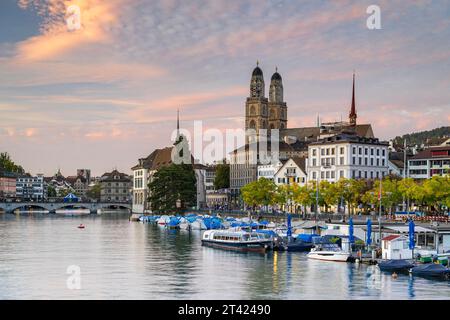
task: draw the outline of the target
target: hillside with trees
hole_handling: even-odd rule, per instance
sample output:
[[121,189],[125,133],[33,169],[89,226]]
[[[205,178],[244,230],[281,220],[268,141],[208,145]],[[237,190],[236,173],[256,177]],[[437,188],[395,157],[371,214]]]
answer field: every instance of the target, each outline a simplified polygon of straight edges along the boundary
[[408,146],[415,146],[415,145],[419,146],[426,145],[424,146],[431,145],[437,145],[443,142],[445,139],[450,137],[450,126],[443,127],[437,128],[431,130],[418,132],[413,133],[395,137],[393,140],[395,148],[399,147],[402,149],[405,138]]

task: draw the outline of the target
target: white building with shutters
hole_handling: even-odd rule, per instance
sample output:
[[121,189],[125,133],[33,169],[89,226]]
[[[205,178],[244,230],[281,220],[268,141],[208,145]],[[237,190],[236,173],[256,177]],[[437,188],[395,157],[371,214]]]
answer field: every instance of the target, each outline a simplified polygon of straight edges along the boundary
[[309,180],[326,180],[330,182],[336,182],[341,178],[366,179],[378,179],[388,174],[388,148],[389,144],[386,142],[381,142],[376,138],[370,138],[358,136],[350,132],[346,132],[311,143],[308,147],[307,174]]

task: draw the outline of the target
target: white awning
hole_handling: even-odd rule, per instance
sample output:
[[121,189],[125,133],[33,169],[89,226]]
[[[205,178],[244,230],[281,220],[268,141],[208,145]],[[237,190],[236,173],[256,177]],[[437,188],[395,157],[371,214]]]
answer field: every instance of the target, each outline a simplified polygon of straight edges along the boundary
[[[409,226],[387,226],[384,228],[389,229],[390,229],[400,233],[409,233]],[[435,232],[434,230],[426,228],[419,226],[415,226],[415,233],[426,233],[424,232],[430,233],[431,231],[431,233]]]

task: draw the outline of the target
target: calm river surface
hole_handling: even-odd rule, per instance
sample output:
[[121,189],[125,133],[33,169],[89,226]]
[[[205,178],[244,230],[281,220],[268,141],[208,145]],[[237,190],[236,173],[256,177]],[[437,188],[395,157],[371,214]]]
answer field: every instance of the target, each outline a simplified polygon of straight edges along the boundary
[[[450,299],[450,281],[434,281],[401,275],[395,280],[390,275],[380,274],[374,266],[308,260],[304,253],[270,253],[265,255],[237,253],[202,247],[200,241],[200,232],[170,231],[158,226],[128,221],[128,215],[112,214],[100,216],[60,217],[41,214],[32,216],[26,215],[15,216],[0,213],[0,299]],[[81,275],[81,290],[68,289],[67,282],[68,277],[67,268],[72,265],[79,266]],[[76,228],[81,223],[86,224],[85,230]]]

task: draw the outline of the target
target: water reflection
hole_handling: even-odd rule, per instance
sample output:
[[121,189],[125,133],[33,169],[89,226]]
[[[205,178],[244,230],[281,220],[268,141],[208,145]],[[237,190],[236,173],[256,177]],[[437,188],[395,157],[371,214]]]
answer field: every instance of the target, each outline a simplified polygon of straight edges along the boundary
[[[73,217],[51,216],[44,214],[34,214],[33,216],[17,215],[0,215],[0,299],[176,299],[405,299],[450,299],[449,281],[437,281],[400,275],[394,280],[390,274],[384,274],[375,266],[328,262],[307,259],[306,253],[272,252],[264,255],[249,253],[230,252],[201,246],[201,231],[168,230],[158,226],[127,221],[129,216],[112,215]],[[81,290],[68,290],[66,284],[68,265],[78,265],[81,269]],[[76,228],[81,223],[86,224],[86,229],[81,230]]]

